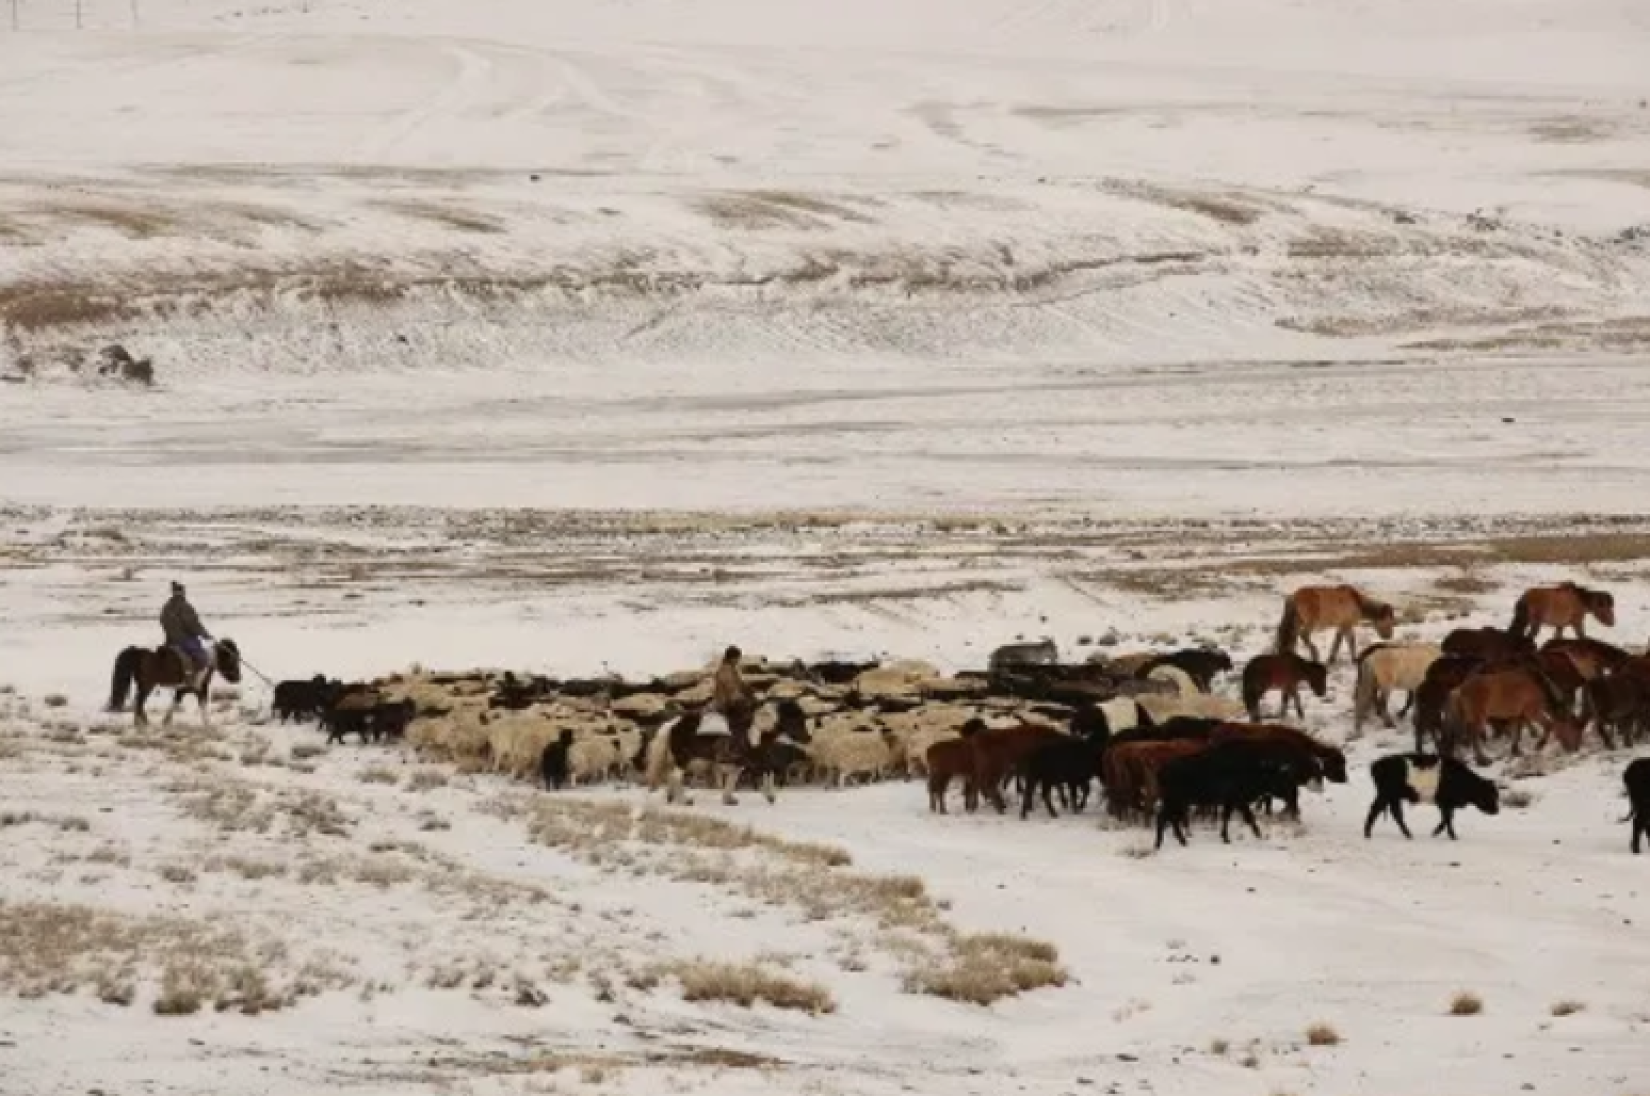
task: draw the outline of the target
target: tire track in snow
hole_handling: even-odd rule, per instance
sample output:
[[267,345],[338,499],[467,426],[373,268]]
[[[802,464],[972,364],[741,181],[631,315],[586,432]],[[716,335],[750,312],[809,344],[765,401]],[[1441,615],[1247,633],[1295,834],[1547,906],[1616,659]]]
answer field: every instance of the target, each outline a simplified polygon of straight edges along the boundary
[[366,161],[382,159],[420,130],[446,116],[455,115],[479,100],[493,73],[494,65],[482,52],[450,41],[442,50],[457,66],[457,73],[437,94],[385,126],[361,147],[357,157]]

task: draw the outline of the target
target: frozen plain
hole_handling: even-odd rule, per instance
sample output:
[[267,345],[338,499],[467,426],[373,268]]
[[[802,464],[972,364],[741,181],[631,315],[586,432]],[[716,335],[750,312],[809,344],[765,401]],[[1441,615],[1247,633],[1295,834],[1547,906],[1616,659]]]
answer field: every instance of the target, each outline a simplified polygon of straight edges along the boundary
[[[1529,779],[1531,808],[1464,822],[1460,846],[1357,837],[1370,745],[1356,746],[1354,783],[1308,803],[1308,832],[1137,860],[1138,837],[1071,820],[930,819],[906,784],[696,810],[847,848],[863,870],[919,873],[969,929],[1024,931],[1057,944],[1078,983],[981,1010],[904,996],[882,962],[850,971],[830,930],[704,887],[644,885],[531,844],[486,806],[507,794],[493,777],[463,776],[418,795],[361,776],[385,759],[335,750],[310,773],[241,759],[289,755],[311,732],[235,727],[228,759],[125,742],[94,713],[114,649],[147,638],[166,579],[187,575],[205,614],[272,674],[371,674],[410,663],[646,673],[694,665],[730,638],[775,655],[889,652],[967,666],[1006,634],[1117,632],[1126,646],[1212,635],[1255,651],[1286,585],[1321,573],[1360,581],[1420,608],[1416,630],[1441,632],[1454,612],[1497,621],[1521,585],[1587,573],[1619,593],[1623,643],[1647,638],[1642,557],[1650,226],[1650,15],[1631,2],[1409,3],[653,3],[115,3],[21,3],[19,32],[1,31],[0,370],[31,379],[0,386],[0,504],[5,504],[3,679],[14,684],[3,806],[51,820],[5,827],[5,898],[236,924],[282,943],[294,968],[325,950],[355,959],[350,987],[269,1016],[160,1017],[78,995],[0,1005],[0,1077],[9,1091],[300,1092],[764,1091],[1635,1092],[1647,1089],[1640,865],[1626,860],[1615,757]],[[621,991],[617,1005],[582,971],[533,1010],[486,990],[431,990],[432,971],[532,971],[604,935],[630,960],[779,951],[838,995],[838,1014],[804,1019]],[[349,837],[260,838],[190,814],[194,780],[244,785],[278,805],[326,796],[349,818]],[[142,395],[85,381],[69,363],[112,340],[155,358],[162,383]],[[473,887],[444,887],[381,863],[415,850]],[[1346,736],[1345,680],[1312,720],[1332,740]],[[1442,1015],[1460,989],[1484,995],[1483,1017]],[[1300,1046],[1317,1020],[1341,1031],[1339,1047]],[[1437,585],[1465,573],[1486,587],[1464,599]]]

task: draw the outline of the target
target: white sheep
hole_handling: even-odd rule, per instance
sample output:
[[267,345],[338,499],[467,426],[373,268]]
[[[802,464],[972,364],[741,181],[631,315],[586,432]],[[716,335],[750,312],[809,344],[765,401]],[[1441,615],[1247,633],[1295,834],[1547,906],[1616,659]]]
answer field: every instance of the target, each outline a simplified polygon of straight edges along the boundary
[[863,731],[816,736],[807,751],[827,783],[842,787],[855,777],[880,778],[886,774],[895,761],[894,736],[886,729],[877,732]]

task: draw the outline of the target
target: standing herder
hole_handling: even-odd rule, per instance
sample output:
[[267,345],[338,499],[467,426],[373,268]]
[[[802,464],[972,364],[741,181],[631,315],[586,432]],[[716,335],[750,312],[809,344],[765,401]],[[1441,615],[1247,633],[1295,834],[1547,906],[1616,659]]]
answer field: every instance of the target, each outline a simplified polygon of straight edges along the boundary
[[726,719],[730,728],[736,731],[748,728],[755,713],[755,698],[750,688],[743,678],[740,669],[742,653],[738,647],[729,645],[714,675],[711,707]]

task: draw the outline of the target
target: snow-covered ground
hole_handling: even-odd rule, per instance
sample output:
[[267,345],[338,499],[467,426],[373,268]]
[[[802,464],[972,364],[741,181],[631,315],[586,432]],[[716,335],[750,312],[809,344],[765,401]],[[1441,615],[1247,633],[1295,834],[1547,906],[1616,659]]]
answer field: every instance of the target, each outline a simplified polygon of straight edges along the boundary
[[[1318,576],[1369,584],[1429,635],[1461,616],[1499,622],[1523,586],[1575,577],[1616,591],[1623,644],[1648,639],[1650,335],[1650,10],[1634,0],[838,0],[275,0],[17,0],[0,21],[0,671],[0,867],[0,976],[0,1092],[766,1092],[1641,1093],[1650,1089],[1639,863],[1627,863],[1617,756],[1522,781],[1529,807],[1463,821],[1460,845],[1357,836],[1373,743],[1356,744],[1354,782],[1309,803],[1306,831],[1136,858],[1140,837],[1079,820],[931,819],[914,785],[693,810],[847,850],[853,872],[916,874],[957,931],[1017,931],[1056,945],[1075,982],[981,1009],[900,992],[901,949],[855,914],[760,903],[680,848],[623,846],[614,836],[638,789],[600,790],[571,826],[594,844],[531,843],[542,807],[528,791],[351,747],[306,757],[315,733],[233,721],[221,735],[138,736],[96,714],[115,650],[152,639],[167,581],[185,579],[209,624],[271,676],[367,676],[411,664],[647,674],[701,664],[730,640],[773,655],[918,656],[958,668],[1015,635],[1138,645],[1207,639],[1258,650],[1287,588]],[[763,964],[828,986],[839,1007],[824,1017],[683,1002],[659,966],[763,953]],[[212,994],[305,992],[276,1013],[155,1016],[156,978],[196,950],[239,979]],[[110,342],[156,362],[150,392],[90,377],[84,363]],[[78,995],[16,996],[42,969],[83,987]],[[1344,739],[1347,681],[1311,722]],[[1459,990],[1483,995],[1483,1016],[1443,1015]],[[1339,1030],[1339,1046],[1302,1047],[1314,1022]]]

